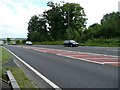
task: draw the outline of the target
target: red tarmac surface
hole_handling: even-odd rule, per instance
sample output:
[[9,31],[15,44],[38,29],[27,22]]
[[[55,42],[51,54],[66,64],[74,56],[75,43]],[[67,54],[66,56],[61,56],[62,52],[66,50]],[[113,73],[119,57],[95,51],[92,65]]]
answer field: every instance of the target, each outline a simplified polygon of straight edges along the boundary
[[20,46],[20,47],[28,49],[30,49],[42,52],[47,53],[55,54],[58,55],[67,57],[76,59],[83,60],[91,62],[95,62],[96,64],[96,62],[100,64],[106,64],[114,66],[120,66],[120,62],[118,62],[118,58],[119,59],[118,56],[103,55],[101,54],[102,55],[98,54],[87,53],[79,52],[72,51],[62,50],[56,49],[42,48],[32,47],[24,46]]

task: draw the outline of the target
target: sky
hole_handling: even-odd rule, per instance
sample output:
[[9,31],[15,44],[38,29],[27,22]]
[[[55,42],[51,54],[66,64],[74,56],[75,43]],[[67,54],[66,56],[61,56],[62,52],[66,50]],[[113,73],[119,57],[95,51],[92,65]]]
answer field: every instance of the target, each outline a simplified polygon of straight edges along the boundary
[[[44,11],[49,9],[48,5],[47,7],[47,3],[48,1],[52,1],[58,3],[59,3],[63,0],[0,0],[0,33],[0,38],[27,38],[28,29],[27,31],[28,24],[27,24],[32,16],[35,15],[42,14]],[[87,26],[91,25],[95,23],[99,23],[103,16],[104,15],[108,13],[117,12],[118,10],[118,3],[120,0],[65,0],[63,1],[67,3],[67,2],[71,3],[72,2],[80,4],[84,9],[86,15],[87,21]]]

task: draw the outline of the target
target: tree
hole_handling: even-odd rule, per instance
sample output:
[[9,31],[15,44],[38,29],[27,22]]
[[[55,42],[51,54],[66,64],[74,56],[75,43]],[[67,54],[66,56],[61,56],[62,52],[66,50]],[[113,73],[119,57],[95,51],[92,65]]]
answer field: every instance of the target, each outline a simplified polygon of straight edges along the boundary
[[101,23],[100,24],[96,23],[95,23],[90,26],[89,27],[87,31],[86,29],[84,36],[90,39],[99,38],[111,38],[120,37],[120,29],[119,31],[120,25],[120,13],[118,12],[114,13],[116,12],[114,12],[104,15],[102,19],[101,18]]
[[9,38],[7,38],[7,42],[9,42],[10,44],[11,39]]
[[[61,5],[56,3],[50,2],[49,1],[48,6],[52,7],[51,9],[45,12],[45,16],[49,25],[49,28],[50,34],[54,40],[60,40],[69,38],[69,36],[72,36],[73,33],[78,33],[77,34],[77,37],[81,35],[78,35],[79,34],[81,34],[81,32],[85,27],[85,22],[87,19],[86,20],[84,10],[79,4],[71,3],[67,3],[62,6],[59,6]],[[74,34],[73,39],[77,38],[76,37],[75,37],[76,35]],[[69,35],[67,34],[72,34],[70,35]]]
[[61,5],[56,3],[50,2],[47,3],[47,5],[52,8],[46,11],[44,11],[42,15],[38,15],[38,16],[36,15],[32,16],[28,24],[28,40],[35,41],[41,41],[54,40],[58,40],[71,39],[69,38],[79,40],[81,35],[82,30],[86,27],[85,24],[85,23],[87,19],[86,20],[84,10],[79,4],[73,3],[67,3],[62,6],[59,6]]
[[114,12],[104,15],[102,20],[101,21],[101,32],[103,36],[107,38],[120,37],[120,29],[119,31],[120,25],[120,12]]
[[47,29],[46,22],[42,15],[37,15],[39,16],[35,15],[33,16],[32,16],[28,24],[28,33],[29,31],[28,36],[28,40],[35,41],[46,41],[49,37],[49,35]]
[[[66,33],[71,34],[72,38],[72,39],[76,39],[78,42],[79,40],[83,30],[85,29],[86,25],[85,25],[87,18],[85,18],[85,15],[84,10],[79,4],[71,3],[65,3],[67,4],[63,5],[62,9],[63,8],[64,23],[65,24],[67,29]],[[70,36],[69,34],[68,36]],[[71,31],[68,31],[69,30]],[[68,38],[69,40],[69,37]]]
[[65,34],[63,22],[63,18],[60,16],[62,16],[60,4],[54,3],[52,2],[48,2],[48,6],[49,6],[52,8],[50,9],[49,10],[44,12],[44,16],[47,21],[48,25],[49,33],[53,41],[54,40],[60,40],[64,39],[64,35],[65,37],[64,33]]
[[89,40],[91,37],[91,39],[96,38],[100,38],[101,36],[100,29],[101,31],[101,25],[97,23],[93,23],[95,24],[90,25],[88,29],[88,33],[87,31],[88,34],[87,35],[89,36]]

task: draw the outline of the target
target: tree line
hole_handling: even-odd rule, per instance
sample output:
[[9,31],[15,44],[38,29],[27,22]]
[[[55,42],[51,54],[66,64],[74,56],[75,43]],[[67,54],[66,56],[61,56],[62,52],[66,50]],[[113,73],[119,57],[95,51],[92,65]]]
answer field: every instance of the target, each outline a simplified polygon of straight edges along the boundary
[[120,37],[119,34],[120,36],[120,13],[118,12],[114,12],[104,15],[102,19],[101,20],[100,24],[96,23],[95,23],[91,25],[87,28],[86,27],[86,21],[87,19],[84,10],[84,8],[79,5],[81,4],[72,3],[68,3],[61,5],[57,3],[49,2],[47,4],[48,7],[49,5],[50,9],[43,12],[43,14],[39,15],[35,15],[31,17],[30,21],[28,23],[28,34],[27,39],[31,41],[41,42],[44,41],[53,41],[69,39],[73,39],[80,42],[84,42],[89,39],[98,38],[111,38]]

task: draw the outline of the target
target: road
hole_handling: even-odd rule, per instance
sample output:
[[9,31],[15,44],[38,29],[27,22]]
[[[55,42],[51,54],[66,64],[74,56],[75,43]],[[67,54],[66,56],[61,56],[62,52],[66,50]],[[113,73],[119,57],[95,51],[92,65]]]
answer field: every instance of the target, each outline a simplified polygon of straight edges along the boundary
[[116,47],[100,47],[86,46],[72,47],[73,48],[69,47],[65,47],[64,49],[63,45],[35,45],[33,46],[38,47],[51,48],[56,49],[69,50],[81,52],[86,52],[93,53],[102,54],[109,55],[113,55],[118,56],[118,50],[120,52],[119,49],[120,51],[120,48]]
[[[111,48],[107,48],[106,51],[101,51],[106,49],[102,48],[100,48],[94,47],[95,48],[87,47],[78,47],[72,48],[68,47],[64,48],[63,46],[47,46],[43,45],[39,46],[38,45],[36,46],[4,46],[13,52],[14,53],[31,66],[39,72],[41,73],[51,81],[57,85],[61,88],[118,88],[118,67],[110,65],[108,65],[98,64],[81,60],[65,57],[57,55],[57,54],[45,52],[46,53],[42,52],[40,48],[43,47],[56,48],[66,50],[71,50],[84,52],[88,52],[104,54],[113,55],[117,56],[119,54],[115,53],[117,50],[118,49]],[[48,51],[50,51],[49,49]],[[89,49],[86,49],[87,48]],[[109,51],[110,50],[112,51]]]

